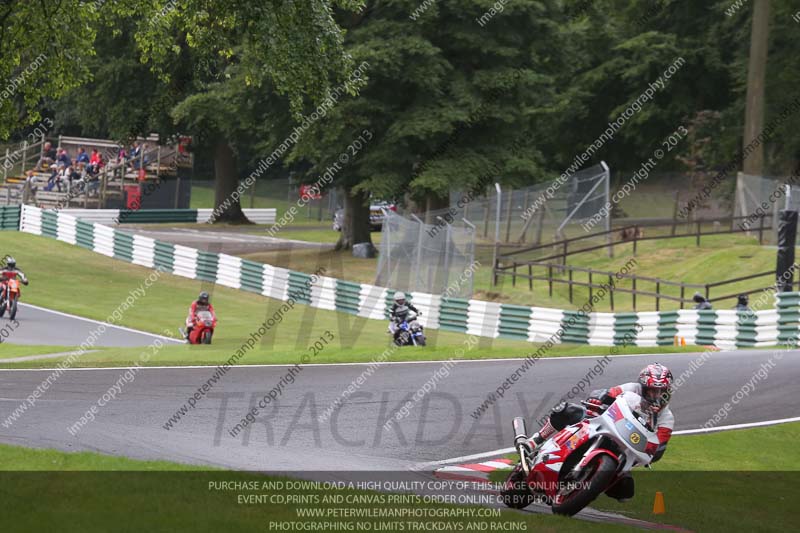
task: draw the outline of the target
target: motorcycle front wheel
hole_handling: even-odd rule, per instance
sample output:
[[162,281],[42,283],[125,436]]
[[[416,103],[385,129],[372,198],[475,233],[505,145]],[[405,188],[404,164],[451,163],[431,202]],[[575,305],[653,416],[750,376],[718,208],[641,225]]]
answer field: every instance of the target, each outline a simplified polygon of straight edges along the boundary
[[553,514],[572,516],[576,514],[593,501],[606,490],[616,474],[617,462],[613,457],[601,453],[593,458],[580,473],[578,479],[566,481],[577,484],[577,488],[562,498],[558,504],[554,503],[551,507]]
[[17,298],[13,298],[10,304],[9,311],[9,319],[13,321],[15,319],[17,312]]
[[527,486],[525,473],[520,464],[517,465],[508,476],[500,493],[500,499],[507,507],[515,509],[523,509],[533,503],[536,499]]

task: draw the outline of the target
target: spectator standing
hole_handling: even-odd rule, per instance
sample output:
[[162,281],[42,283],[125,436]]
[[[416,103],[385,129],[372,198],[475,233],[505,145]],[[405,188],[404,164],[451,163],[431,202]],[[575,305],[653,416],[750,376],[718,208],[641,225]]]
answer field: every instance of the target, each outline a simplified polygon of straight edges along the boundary
[[710,302],[698,292],[696,292],[693,297],[693,301],[695,302],[694,310],[711,310],[712,306]]
[[751,310],[749,306],[749,298],[747,294],[740,294],[737,299],[737,304],[734,309],[738,311],[750,312]]
[[22,203],[26,204],[32,200],[35,196],[37,190],[36,183],[36,177],[33,170],[28,170],[26,173],[26,179],[23,188],[22,199]]

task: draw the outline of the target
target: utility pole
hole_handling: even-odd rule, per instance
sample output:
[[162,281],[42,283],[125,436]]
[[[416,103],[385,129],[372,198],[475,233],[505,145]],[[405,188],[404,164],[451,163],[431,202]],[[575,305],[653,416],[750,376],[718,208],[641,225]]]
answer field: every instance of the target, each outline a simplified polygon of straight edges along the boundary
[[[763,131],[764,125],[765,92],[766,67],[768,53],[770,6],[770,0],[754,0],[751,30],[751,41],[748,70],[744,134],[743,139],[743,150],[752,143]],[[743,162],[743,173],[751,175],[764,175],[764,144],[762,140],[755,149],[751,150]]]

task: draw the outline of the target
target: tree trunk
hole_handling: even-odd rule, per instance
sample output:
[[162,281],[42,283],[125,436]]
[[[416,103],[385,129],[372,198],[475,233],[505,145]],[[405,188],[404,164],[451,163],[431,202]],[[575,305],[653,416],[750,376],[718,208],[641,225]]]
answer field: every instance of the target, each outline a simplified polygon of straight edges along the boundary
[[[762,133],[764,125],[764,101],[765,81],[769,34],[769,20],[770,4],[769,0],[755,0],[753,7],[750,54],[749,59],[745,119],[745,128],[743,142],[743,150]],[[760,141],[755,149],[744,158],[743,165],[743,173],[753,175],[763,175],[764,167],[764,142]]]
[[246,224],[250,222],[241,210],[239,184],[236,157],[232,148],[226,139],[222,138],[216,141],[214,149],[215,193],[215,210],[212,218],[214,223],[221,222],[228,222]]
[[442,196],[432,192],[426,196],[426,211],[424,220],[426,224],[436,224],[437,222],[434,215],[431,214],[432,211],[437,211],[446,209],[450,207],[450,203],[449,194]]
[[372,244],[371,237],[370,217],[369,194],[365,192],[352,193],[351,191],[344,191],[344,213],[343,226],[340,238],[336,246],[336,250],[351,250],[354,244],[363,243],[368,243]]

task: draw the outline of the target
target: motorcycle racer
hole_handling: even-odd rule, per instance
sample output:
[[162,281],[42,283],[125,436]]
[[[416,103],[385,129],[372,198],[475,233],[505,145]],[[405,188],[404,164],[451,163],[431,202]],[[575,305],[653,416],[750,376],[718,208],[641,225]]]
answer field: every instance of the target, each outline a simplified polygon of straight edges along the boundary
[[390,318],[389,331],[394,337],[398,330],[399,326],[398,322],[405,318],[409,311],[414,311],[419,316],[420,314],[417,308],[406,301],[406,295],[402,292],[399,291],[394,294],[394,302],[390,310]]
[[[668,405],[671,398],[673,375],[667,367],[658,362],[647,366],[641,371],[637,382],[626,383],[604,390],[603,389],[592,392],[586,403],[596,406],[595,411],[600,411],[614,402],[616,398],[627,393],[632,393],[641,397],[639,409],[644,414],[650,417],[650,425],[656,433],[659,441],[658,445],[648,443],[645,452],[653,457],[652,462],[658,461],[663,455],[674,428],[675,418]],[[578,405],[561,402],[553,410],[540,430],[531,437],[532,447],[534,451],[554,434],[567,426],[580,422],[584,415],[593,416],[597,413],[588,412]],[[633,477],[627,476],[617,482],[606,494],[621,501],[634,497]]]
[[209,311],[216,321],[216,315],[213,307],[210,302],[210,298],[208,292],[202,291],[199,295],[196,301],[193,302],[190,307],[188,316],[186,320],[186,329],[185,336],[188,341],[192,331],[197,317],[197,313],[201,311]]
[[7,283],[10,280],[19,277],[21,282],[25,285],[30,284],[24,273],[16,268],[16,261],[13,257],[9,256],[6,259],[6,265],[0,272],[0,301],[5,295],[5,291]]

